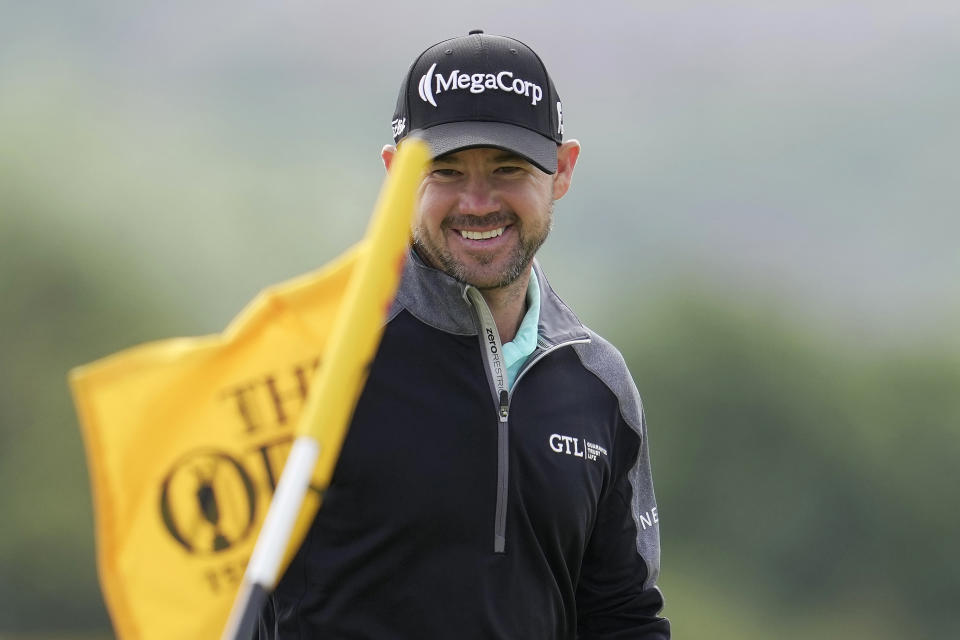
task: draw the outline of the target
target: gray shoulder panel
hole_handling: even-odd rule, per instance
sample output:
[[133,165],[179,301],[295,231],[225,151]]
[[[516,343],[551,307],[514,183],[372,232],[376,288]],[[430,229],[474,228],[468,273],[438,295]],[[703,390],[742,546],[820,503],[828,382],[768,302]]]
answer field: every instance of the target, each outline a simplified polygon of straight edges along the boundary
[[636,549],[646,564],[647,572],[643,587],[650,588],[655,585],[659,575],[660,561],[659,519],[653,486],[649,455],[646,424],[639,393],[620,352],[610,343],[590,330],[591,343],[573,345],[584,367],[596,375],[618,398],[620,413],[624,421],[640,438],[640,445],[636,461],[626,473],[631,488],[630,505],[632,518],[636,529]]
[[622,355],[611,343],[588,328],[591,342],[583,344],[578,344],[574,347],[584,367],[596,375],[611,391],[617,397],[623,419],[642,439],[645,435],[644,431],[642,401]]

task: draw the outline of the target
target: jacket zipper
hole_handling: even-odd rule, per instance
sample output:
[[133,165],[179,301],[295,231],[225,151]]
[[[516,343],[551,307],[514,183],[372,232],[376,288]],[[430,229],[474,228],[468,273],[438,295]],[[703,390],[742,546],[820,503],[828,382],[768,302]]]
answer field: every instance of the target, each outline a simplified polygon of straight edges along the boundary
[[[508,388],[506,367],[502,359],[502,344],[493,317],[479,291],[475,288],[468,285],[465,290],[465,297],[469,297],[480,321],[479,333],[481,350],[487,365],[485,369],[497,407],[497,496],[495,514],[494,553],[505,553],[505,534],[508,497],[509,445],[509,410],[512,393]],[[584,338],[566,341],[546,348],[531,359],[523,366],[514,382],[514,388],[527,371],[545,356],[562,347],[582,343],[590,343],[590,338]]]
[[497,412],[497,482],[494,536],[494,553],[505,553],[505,531],[508,490],[509,451],[508,444],[509,392],[507,388],[507,378],[506,369],[502,359],[502,345],[493,316],[481,294],[476,288],[468,285],[464,292],[475,309],[479,323],[478,331],[481,351]]
[[506,511],[508,498],[509,438],[508,420],[509,412],[509,392],[504,387],[499,393],[498,451],[497,484],[497,498],[495,516],[495,530],[494,553],[505,553],[505,539]]

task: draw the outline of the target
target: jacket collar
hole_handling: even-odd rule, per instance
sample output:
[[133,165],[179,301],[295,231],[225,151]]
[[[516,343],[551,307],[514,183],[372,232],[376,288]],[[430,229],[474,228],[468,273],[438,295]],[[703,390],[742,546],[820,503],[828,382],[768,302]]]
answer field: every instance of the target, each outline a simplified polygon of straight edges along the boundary
[[[405,309],[422,322],[440,330],[457,335],[478,335],[477,315],[466,293],[467,285],[428,265],[411,249],[405,264],[400,286],[390,312],[390,318],[394,317],[401,309]],[[549,347],[566,341],[589,339],[589,333],[577,317],[552,289],[537,260],[534,260],[533,267],[536,272],[540,290],[541,305],[538,331],[540,346]]]

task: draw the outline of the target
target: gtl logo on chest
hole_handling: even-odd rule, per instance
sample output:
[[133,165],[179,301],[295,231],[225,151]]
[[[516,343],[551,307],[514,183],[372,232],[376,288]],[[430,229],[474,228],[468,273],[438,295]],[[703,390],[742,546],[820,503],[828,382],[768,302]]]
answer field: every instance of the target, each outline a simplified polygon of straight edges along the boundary
[[569,455],[596,462],[600,455],[606,457],[608,453],[606,449],[599,445],[588,441],[584,439],[581,444],[580,438],[557,434],[552,434],[549,438],[549,446],[554,453]]
[[573,437],[556,434],[552,434],[549,439],[551,449],[557,453],[564,453],[568,455],[573,455],[577,457],[584,457],[584,453],[580,448],[579,439]]

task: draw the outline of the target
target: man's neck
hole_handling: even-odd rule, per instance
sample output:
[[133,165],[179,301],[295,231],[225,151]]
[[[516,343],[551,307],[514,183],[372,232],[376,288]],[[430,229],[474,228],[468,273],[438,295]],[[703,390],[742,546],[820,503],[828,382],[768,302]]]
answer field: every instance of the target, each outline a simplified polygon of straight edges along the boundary
[[527,293],[530,276],[530,268],[528,268],[523,275],[506,287],[490,289],[481,289],[480,291],[492,314],[501,340],[504,343],[512,341],[516,335],[527,308]]

